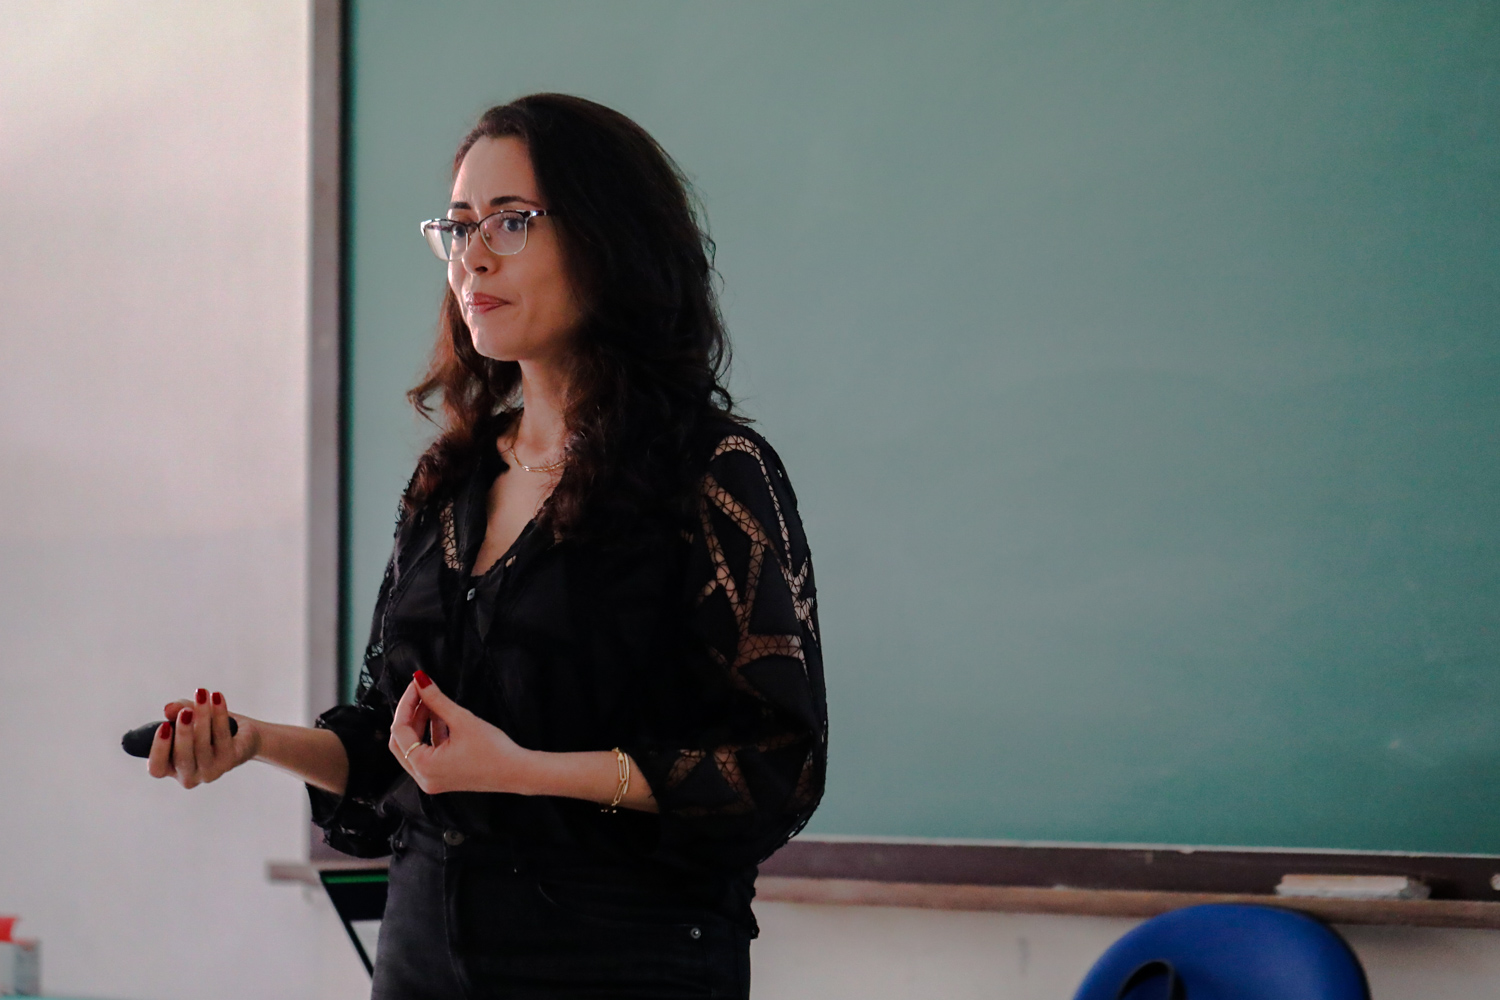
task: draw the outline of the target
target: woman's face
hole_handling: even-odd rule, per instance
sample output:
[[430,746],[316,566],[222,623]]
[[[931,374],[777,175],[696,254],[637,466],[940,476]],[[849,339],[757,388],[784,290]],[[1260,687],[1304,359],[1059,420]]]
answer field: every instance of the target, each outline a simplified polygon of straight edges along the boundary
[[[499,256],[475,232],[463,254],[449,262],[448,282],[460,303],[477,353],[489,359],[509,361],[559,361],[567,355],[582,312],[570,281],[553,217],[531,218],[525,247],[518,254]],[[548,209],[541,199],[525,143],[517,138],[480,138],[465,156],[455,177],[449,218],[474,223],[501,209]]]

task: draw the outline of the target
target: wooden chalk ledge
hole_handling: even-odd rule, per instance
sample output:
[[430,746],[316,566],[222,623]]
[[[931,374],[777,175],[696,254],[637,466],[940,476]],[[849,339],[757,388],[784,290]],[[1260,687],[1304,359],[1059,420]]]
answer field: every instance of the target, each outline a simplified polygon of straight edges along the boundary
[[757,900],[826,905],[870,905],[970,911],[1065,914],[1126,917],[1148,917],[1187,906],[1209,903],[1252,903],[1279,906],[1312,914],[1334,923],[1483,928],[1500,928],[1500,902],[1461,900],[1364,900],[1280,897],[1267,894],[1247,894],[1085,889],[873,881],[845,879],[763,876],[757,880]]

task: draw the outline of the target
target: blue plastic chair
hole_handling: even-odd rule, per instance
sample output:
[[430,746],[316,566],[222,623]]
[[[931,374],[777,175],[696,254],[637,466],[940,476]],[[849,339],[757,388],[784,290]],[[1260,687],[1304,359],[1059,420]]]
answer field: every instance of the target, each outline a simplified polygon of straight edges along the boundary
[[1361,964],[1347,944],[1331,927],[1305,914],[1269,906],[1208,903],[1157,916],[1132,930],[1107,950],[1085,978],[1074,1000],[1255,1000],[1369,1000],[1370,994]]

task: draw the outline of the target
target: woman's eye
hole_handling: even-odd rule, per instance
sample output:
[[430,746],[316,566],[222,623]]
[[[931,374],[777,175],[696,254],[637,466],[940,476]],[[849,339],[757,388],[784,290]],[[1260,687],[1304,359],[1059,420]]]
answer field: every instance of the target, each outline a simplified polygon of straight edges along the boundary
[[516,233],[520,231],[524,228],[524,220],[518,217],[506,217],[501,220],[501,224],[504,231],[510,233]]

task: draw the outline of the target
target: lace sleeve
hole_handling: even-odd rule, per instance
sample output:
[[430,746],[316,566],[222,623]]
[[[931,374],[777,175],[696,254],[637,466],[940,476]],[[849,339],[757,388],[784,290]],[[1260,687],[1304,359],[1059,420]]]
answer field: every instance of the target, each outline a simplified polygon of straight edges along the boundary
[[692,538],[690,668],[706,675],[693,685],[701,694],[678,745],[628,748],[652,788],[662,813],[662,847],[726,869],[758,864],[805,825],[822,796],[826,763],[826,704],[810,554],[797,511],[796,500],[779,459],[766,443],[748,431],[737,431],[719,441],[701,484],[698,527]]
[[398,818],[385,815],[379,808],[381,798],[404,773],[387,749],[392,715],[388,700],[373,681],[384,671],[384,650],[379,625],[390,589],[391,573],[389,566],[377,600],[371,638],[367,646],[354,704],[336,706],[318,717],[316,727],[332,731],[344,746],[349,766],[345,791],[342,797],[308,784],[313,823],[323,829],[325,842],[338,851],[358,857],[379,857],[391,853],[388,840],[398,824]]

